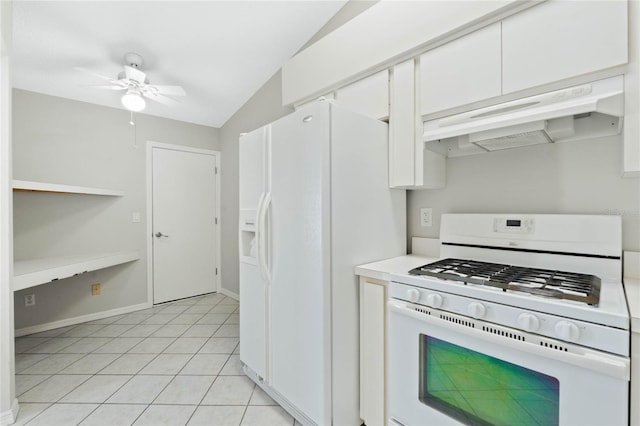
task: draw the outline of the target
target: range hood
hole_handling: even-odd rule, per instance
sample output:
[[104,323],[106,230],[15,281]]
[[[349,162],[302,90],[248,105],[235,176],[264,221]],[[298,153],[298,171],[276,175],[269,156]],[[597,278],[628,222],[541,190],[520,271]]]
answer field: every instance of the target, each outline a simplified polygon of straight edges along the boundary
[[537,144],[570,141],[618,134],[622,129],[624,110],[624,83],[622,75],[594,82],[491,106],[439,119],[423,122],[423,138],[426,148],[450,157],[468,155]]

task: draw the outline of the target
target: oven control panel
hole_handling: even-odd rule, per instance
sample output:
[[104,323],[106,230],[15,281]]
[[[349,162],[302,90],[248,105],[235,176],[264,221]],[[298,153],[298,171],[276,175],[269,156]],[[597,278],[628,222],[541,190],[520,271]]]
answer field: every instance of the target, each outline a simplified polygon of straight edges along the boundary
[[[451,293],[432,288],[417,287],[409,284],[392,281],[389,288],[388,298],[408,302],[414,305],[446,312],[535,334],[551,339],[558,339],[565,342],[574,343],[588,347],[627,356],[629,352],[629,337],[628,330],[622,330],[602,325],[542,312],[538,312],[521,307],[512,306],[480,298],[470,297]],[[411,277],[417,281],[427,281],[421,277]],[[468,286],[463,287],[468,291],[474,290]]]
[[500,233],[513,234],[531,234],[535,233],[535,219],[531,218],[519,218],[515,217],[511,218],[505,217],[507,218],[494,218],[494,232]]

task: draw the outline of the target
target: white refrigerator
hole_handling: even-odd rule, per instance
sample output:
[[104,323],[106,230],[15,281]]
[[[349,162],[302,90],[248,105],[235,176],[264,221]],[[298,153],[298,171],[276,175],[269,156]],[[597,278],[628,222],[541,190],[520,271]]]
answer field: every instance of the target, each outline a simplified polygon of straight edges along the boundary
[[388,127],[386,123],[356,114],[325,101],[318,101],[266,126],[241,136],[239,146],[239,162],[240,328],[240,358],[248,375],[301,423],[311,425],[360,425],[359,408],[359,342],[358,285],[353,266],[406,253],[406,191],[388,188]]

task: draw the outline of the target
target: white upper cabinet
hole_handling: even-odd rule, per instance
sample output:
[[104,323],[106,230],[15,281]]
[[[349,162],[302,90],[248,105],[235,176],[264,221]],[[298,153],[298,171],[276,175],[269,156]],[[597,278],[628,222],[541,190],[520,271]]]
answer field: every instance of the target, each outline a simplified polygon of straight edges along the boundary
[[389,117],[389,70],[384,70],[340,89],[335,92],[335,101],[340,105],[351,110],[376,119],[383,119]]
[[373,70],[378,70],[398,64],[398,58],[408,59],[409,55],[422,53],[433,42],[448,36],[466,26],[473,25],[486,19],[528,6],[529,2],[518,0],[476,1],[379,1],[294,56],[282,68],[282,105],[298,105],[337,89],[345,82],[351,82],[368,74]]
[[501,26],[498,22],[429,51],[420,57],[420,77],[421,91],[420,96],[421,114],[425,115],[501,95]]
[[626,64],[628,60],[628,19],[627,2],[621,0],[599,1],[579,1],[549,0],[540,4],[424,53],[420,58],[420,103],[423,116],[526,89],[545,85]]
[[594,72],[627,63],[627,33],[628,29],[627,2],[619,0],[599,1],[572,1],[550,0],[506,19],[502,21],[502,74],[504,94]]
[[419,116],[419,99],[416,94],[420,92],[419,88],[420,84],[416,76],[420,74],[420,67],[413,59],[393,66],[390,91],[389,142],[389,185],[393,188],[441,188],[445,186],[445,158],[441,155],[425,149],[422,137],[422,121]]
[[398,188],[415,186],[414,170],[416,137],[415,126],[416,121],[415,106],[415,87],[414,83],[415,69],[414,60],[410,60],[392,67],[391,104],[389,127],[389,186]]

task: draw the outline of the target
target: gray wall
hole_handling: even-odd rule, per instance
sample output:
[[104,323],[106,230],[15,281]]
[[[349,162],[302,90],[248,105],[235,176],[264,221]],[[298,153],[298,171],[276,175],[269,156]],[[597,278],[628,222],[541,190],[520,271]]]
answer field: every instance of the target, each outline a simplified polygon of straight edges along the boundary
[[[14,193],[14,251],[16,259],[83,253],[138,250],[142,256],[138,261],[15,292],[15,327],[20,328],[143,303],[147,302],[146,244],[146,140],[216,150],[220,150],[218,129],[140,114],[135,115],[136,127],[129,125],[129,115],[126,111],[14,89],[13,94],[13,177],[17,179],[123,190],[125,197],[109,197],[85,195],[34,193]],[[27,308],[23,305],[26,293],[36,293],[36,306]],[[102,296],[91,296],[90,286],[94,283],[102,283]],[[132,223],[131,216],[134,211],[141,212],[141,223]]]
[[221,129],[222,151],[221,179],[222,187],[222,219],[223,223],[222,232],[222,285],[224,289],[238,296],[239,294],[238,216],[239,212],[238,141],[240,133],[248,132],[288,114],[293,109],[282,107],[281,96],[281,74],[279,70],[232,118],[228,120]]
[[[222,153],[222,217],[223,221],[222,282],[223,288],[235,294],[239,293],[238,273],[239,275],[238,242],[238,140],[240,133],[248,132],[286,115],[291,112],[291,108],[282,107],[281,74],[279,70],[246,104],[227,121],[221,129]],[[357,1],[351,0],[305,45],[303,49],[345,23],[377,2],[378,1]]]
[[[493,213],[497,212],[520,213],[613,214],[622,215],[623,229],[623,250],[639,251],[640,247],[640,178],[622,178],[622,136],[617,136],[583,141],[532,146],[479,155],[449,159],[447,163],[447,183],[444,189],[434,190],[408,191],[408,235],[435,238],[439,236],[440,215],[444,213]],[[432,227],[420,227],[418,210],[422,207],[432,207],[434,218]]]

